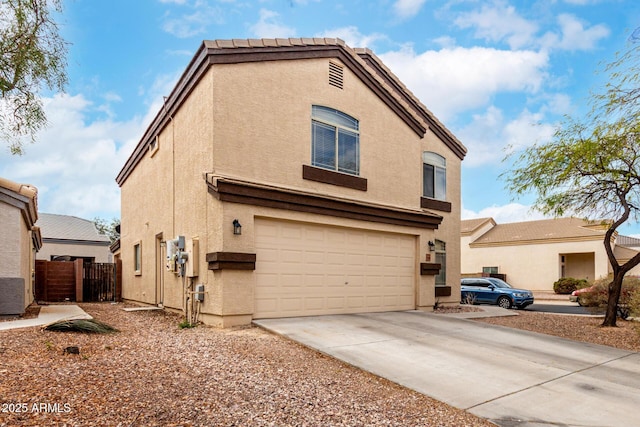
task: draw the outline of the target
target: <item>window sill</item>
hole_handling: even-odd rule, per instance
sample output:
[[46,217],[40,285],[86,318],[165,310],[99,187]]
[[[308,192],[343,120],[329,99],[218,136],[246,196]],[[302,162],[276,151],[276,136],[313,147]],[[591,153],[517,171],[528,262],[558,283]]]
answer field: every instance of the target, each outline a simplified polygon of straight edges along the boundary
[[429,209],[446,212],[452,212],[452,204],[449,202],[434,199],[425,197],[421,197],[421,207],[424,208]]
[[449,286],[436,286],[435,289],[435,297],[444,297],[451,296],[452,292],[452,288]]
[[362,191],[367,191],[367,179],[360,177],[339,172],[324,169],[308,165],[303,165],[303,179],[354,189]]

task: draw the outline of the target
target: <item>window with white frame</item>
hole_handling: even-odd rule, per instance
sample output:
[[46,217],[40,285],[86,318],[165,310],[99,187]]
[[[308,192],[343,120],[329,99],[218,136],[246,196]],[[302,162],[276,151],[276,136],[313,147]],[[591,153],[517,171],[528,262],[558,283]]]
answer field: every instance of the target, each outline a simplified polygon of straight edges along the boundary
[[141,242],[136,242],[134,245],[134,265],[135,275],[141,275],[141,265],[142,261],[141,256]]
[[446,200],[446,159],[442,156],[436,153],[430,152],[423,152],[423,196],[425,197],[443,201]]
[[435,278],[435,286],[446,286],[446,243],[443,241],[435,240],[435,261],[440,264],[440,268],[439,273]]
[[354,118],[340,111],[328,107],[312,105],[312,165],[321,168],[355,175],[359,175],[359,122]]

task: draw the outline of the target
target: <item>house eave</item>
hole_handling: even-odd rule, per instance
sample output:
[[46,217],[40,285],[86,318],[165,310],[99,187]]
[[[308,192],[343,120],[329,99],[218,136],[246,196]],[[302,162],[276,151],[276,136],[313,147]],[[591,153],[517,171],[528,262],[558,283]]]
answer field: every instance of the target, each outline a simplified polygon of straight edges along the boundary
[[235,64],[255,62],[327,58],[337,58],[356,75],[399,117],[422,139],[425,134],[428,126],[424,121],[421,111],[416,110],[414,105],[407,103],[410,97],[401,97],[356,53],[340,39],[302,39],[228,40],[204,41],[201,45],[160,110],[146,130],[133,152],[116,177],[116,181],[119,186],[123,184],[144,156],[157,135],[166,127],[173,116],[211,66],[218,64]]

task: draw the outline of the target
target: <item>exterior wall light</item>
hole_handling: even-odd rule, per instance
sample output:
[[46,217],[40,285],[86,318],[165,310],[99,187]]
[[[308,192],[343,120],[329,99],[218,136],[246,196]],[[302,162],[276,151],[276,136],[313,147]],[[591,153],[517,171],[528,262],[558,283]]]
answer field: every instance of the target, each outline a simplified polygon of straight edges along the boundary
[[242,226],[238,220],[234,218],[233,223],[233,234],[236,235],[241,235],[241,232]]
[[434,252],[435,250],[435,243],[432,241],[428,241],[428,245],[429,249],[430,252]]

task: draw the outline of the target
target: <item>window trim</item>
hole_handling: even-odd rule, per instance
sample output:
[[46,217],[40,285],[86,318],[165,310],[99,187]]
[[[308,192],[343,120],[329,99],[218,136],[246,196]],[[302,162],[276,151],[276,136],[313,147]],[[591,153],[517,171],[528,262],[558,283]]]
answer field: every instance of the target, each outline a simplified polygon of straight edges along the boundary
[[134,275],[138,276],[142,275],[142,241],[136,241],[133,245],[133,257]]
[[[435,201],[446,202],[447,198],[447,175],[446,158],[443,156],[437,153],[429,151],[424,151],[422,154],[423,174],[422,181],[423,183],[422,198]],[[425,191],[425,186],[427,177],[425,173],[425,165],[430,165],[433,169],[433,175],[432,179],[433,187],[433,195],[427,195]],[[438,172],[443,173],[444,175],[444,184],[443,195],[439,194],[441,190],[438,185]]]
[[[435,262],[441,265],[439,272],[435,277],[435,286],[440,287],[447,286],[446,263],[447,262],[446,255],[446,242],[436,239],[435,242]],[[439,279],[443,279],[439,282]]]
[[303,165],[303,179],[329,184],[337,186],[345,187],[363,191],[367,191],[367,179],[357,176],[341,172],[338,172],[318,167],[317,166]]
[[[335,108],[313,104],[311,111],[311,165],[315,167],[335,172],[342,173],[354,176],[360,176],[360,131],[359,120],[348,114]],[[333,128],[334,134],[334,156],[333,160],[334,164],[333,169],[320,163],[316,158],[315,123],[323,126]],[[351,170],[341,169],[340,158],[340,143],[341,129],[343,135],[348,133],[355,135],[355,143],[356,147],[355,160],[355,169]],[[348,122],[352,122],[353,126],[349,126]]]

